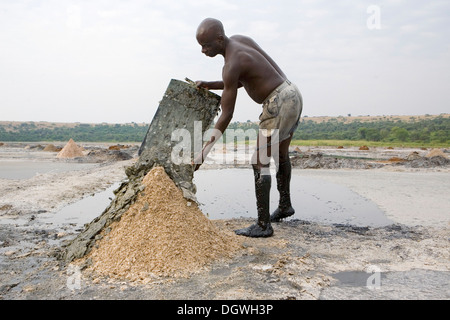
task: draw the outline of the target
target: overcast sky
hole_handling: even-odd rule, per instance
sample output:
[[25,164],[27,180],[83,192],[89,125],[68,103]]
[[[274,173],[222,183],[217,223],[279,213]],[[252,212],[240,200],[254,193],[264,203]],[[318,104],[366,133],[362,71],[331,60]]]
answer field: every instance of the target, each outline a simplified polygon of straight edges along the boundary
[[[242,34],[252,37],[276,61],[291,80],[296,83],[302,93],[304,101],[303,115],[314,116],[441,114],[450,112],[450,1],[399,0],[379,1],[281,0],[277,1],[251,0],[160,0],[135,1],[105,0],[66,1],[60,0],[0,0],[0,120],[101,123],[150,122],[171,79],[220,80],[223,57],[209,58],[202,54],[195,37],[197,26],[206,16],[222,20],[227,35]],[[244,89],[240,89],[233,121],[257,120],[262,108],[249,99]]]

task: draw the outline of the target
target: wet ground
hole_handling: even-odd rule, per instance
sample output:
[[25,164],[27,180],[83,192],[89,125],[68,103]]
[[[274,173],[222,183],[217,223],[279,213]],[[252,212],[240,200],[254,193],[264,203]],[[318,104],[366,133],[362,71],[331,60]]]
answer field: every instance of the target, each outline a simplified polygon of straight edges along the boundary
[[[0,179],[0,299],[265,299],[450,299],[450,243],[449,220],[450,204],[447,195],[450,181],[449,172],[445,168],[413,170],[383,169],[361,170],[305,170],[295,169],[292,178],[293,202],[297,212],[293,218],[274,225],[275,235],[268,239],[245,239],[242,251],[230,260],[217,262],[208,269],[185,279],[159,278],[146,283],[132,283],[101,278],[86,273],[72,265],[63,266],[57,258],[64,244],[75,236],[87,222],[100,213],[108,203],[113,189],[125,176],[123,170],[131,161],[98,164],[75,171],[50,171],[17,180]],[[197,196],[202,208],[219,227],[234,230],[253,223],[255,206],[251,169],[236,169],[210,170],[206,168],[196,173]],[[272,192],[272,208],[276,206],[277,199],[276,190],[273,183]]]
[[[354,192],[347,187],[310,176],[304,175],[302,171],[294,169],[291,180],[291,193],[296,196],[292,198],[293,207],[298,209],[297,217],[308,221],[329,224],[335,223],[342,224],[350,224],[358,226],[385,226],[393,223],[387,218],[382,210],[378,208],[376,204]],[[203,212],[208,215],[210,219],[252,218],[256,216],[256,207],[254,193],[254,181],[252,169],[225,169],[223,170],[204,170],[196,173],[194,180],[197,186],[197,197]],[[276,187],[276,178],[272,180],[271,197],[271,208],[275,209],[278,204],[278,193]]]
[[[322,225],[299,220],[292,220],[274,225],[275,236],[269,239],[249,239],[245,241],[245,248],[232,260],[214,263],[209,270],[192,275],[189,279],[160,278],[144,284],[110,280],[83,273],[73,265],[61,267],[54,255],[58,253],[60,242],[66,236],[57,229],[6,226],[2,228],[1,282],[0,291],[2,299],[240,299],[449,299],[450,272],[446,268],[448,264],[448,235],[422,228],[410,228],[396,225],[380,228],[353,227],[346,225]],[[218,225],[232,229],[248,225],[251,220],[217,221]]]
[[94,164],[84,164],[65,162],[34,161],[27,160],[0,160],[0,179],[27,179],[31,178],[37,174],[52,173],[60,173],[64,172],[71,171],[88,168],[94,166]]

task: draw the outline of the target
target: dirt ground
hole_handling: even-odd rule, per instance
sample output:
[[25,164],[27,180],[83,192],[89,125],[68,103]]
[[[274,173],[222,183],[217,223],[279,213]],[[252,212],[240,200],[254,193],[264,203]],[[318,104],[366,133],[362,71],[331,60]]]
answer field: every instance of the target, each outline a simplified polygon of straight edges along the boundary
[[[302,220],[300,210],[292,220],[274,224],[274,236],[267,239],[243,239],[243,249],[232,259],[217,262],[188,278],[155,278],[145,283],[137,283],[101,278],[83,271],[73,264],[64,267],[57,257],[64,244],[75,236],[83,226],[75,223],[62,228],[38,219],[41,214],[58,211],[65,206],[91,194],[96,193],[126,178],[124,168],[132,164],[134,160],[108,161],[99,148],[97,152],[102,154],[102,160],[91,167],[62,173],[46,173],[22,180],[0,179],[0,300],[37,299],[198,299],[202,300],[227,299],[450,299],[450,200],[447,194],[450,186],[450,170],[448,165],[414,167],[389,163],[388,157],[377,157],[383,150],[374,151],[369,160],[359,160],[357,165],[386,161],[388,165],[360,168],[342,167],[337,169],[315,168],[297,169],[302,174],[341,184],[377,204],[394,223],[383,227],[368,227],[343,224],[323,224]],[[40,150],[23,152],[18,149],[0,147],[0,159],[30,158],[49,159],[55,154],[44,154]],[[213,220],[220,227],[232,230],[249,225],[253,221],[248,219]],[[328,159],[333,155],[325,149],[304,151],[303,158],[313,159],[319,150]],[[399,150],[395,155],[405,157],[413,150]],[[354,149],[346,156],[354,158]],[[416,150],[422,155],[426,151]]]

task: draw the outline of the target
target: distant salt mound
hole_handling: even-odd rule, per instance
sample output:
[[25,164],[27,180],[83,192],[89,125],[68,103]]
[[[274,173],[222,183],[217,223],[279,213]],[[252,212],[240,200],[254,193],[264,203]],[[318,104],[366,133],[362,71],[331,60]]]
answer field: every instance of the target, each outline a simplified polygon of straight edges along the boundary
[[447,156],[442,150],[438,149],[434,148],[436,149],[432,149],[425,157],[430,158],[437,157],[439,156],[447,159]]
[[69,158],[82,157],[84,156],[83,151],[83,149],[76,144],[72,139],[71,138],[61,151],[57,154],[57,158]]
[[410,161],[417,160],[422,158],[418,152],[416,151],[411,152],[409,155],[408,155],[406,159]]
[[57,147],[52,144],[48,144],[43,150],[43,151],[54,152],[58,152],[62,150],[62,149]]

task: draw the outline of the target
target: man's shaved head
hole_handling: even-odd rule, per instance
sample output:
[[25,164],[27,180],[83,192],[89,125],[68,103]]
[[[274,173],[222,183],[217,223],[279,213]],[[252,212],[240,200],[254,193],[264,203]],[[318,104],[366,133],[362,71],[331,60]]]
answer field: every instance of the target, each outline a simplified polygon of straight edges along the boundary
[[216,36],[223,36],[225,35],[223,25],[219,20],[211,18],[207,18],[201,22],[197,30],[197,37],[200,36],[207,34]]
[[219,20],[211,18],[207,18],[201,22],[197,30],[196,38],[198,42],[202,47],[202,53],[210,57],[214,57],[218,54],[224,54],[226,44],[228,40],[224,33],[224,29],[222,24]]

